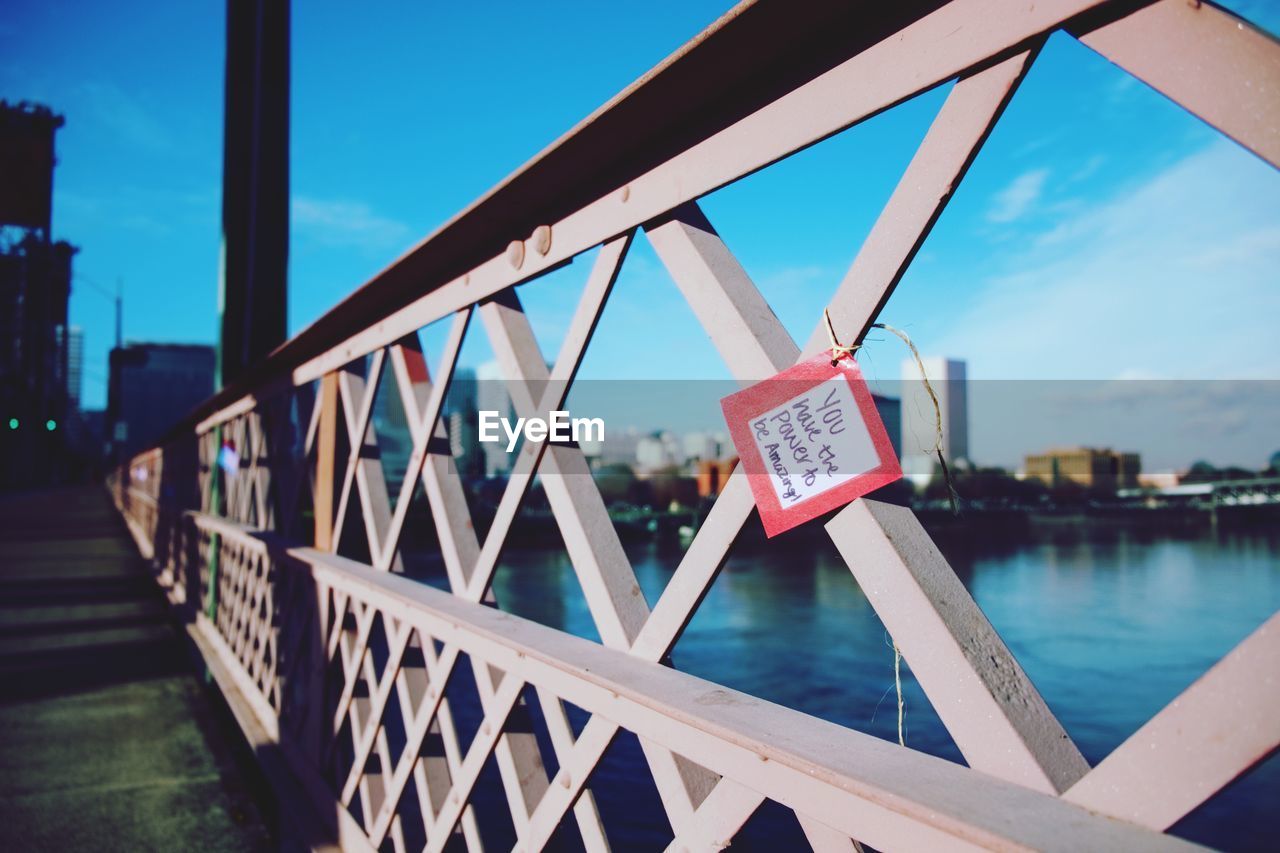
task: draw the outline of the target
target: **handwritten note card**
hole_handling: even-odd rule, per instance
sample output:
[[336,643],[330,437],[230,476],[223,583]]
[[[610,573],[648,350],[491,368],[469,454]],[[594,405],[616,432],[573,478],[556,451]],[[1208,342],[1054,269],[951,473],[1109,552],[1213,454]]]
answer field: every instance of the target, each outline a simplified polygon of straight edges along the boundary
[[869,390],[853,358],[843,358],[834,365],[825,353],[722,400],[722,407],[768,536],[780,533],[900,478],[901,470]]

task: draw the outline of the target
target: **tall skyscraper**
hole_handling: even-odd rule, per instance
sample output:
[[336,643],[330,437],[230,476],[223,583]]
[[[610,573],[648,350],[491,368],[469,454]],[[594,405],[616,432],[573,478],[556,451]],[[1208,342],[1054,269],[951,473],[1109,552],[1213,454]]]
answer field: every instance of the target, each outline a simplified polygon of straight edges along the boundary
[[445,408],[451,454],[456,468],[460,476],[467,480],[482,476],[485,472],[485,459],[478,440],[478,384],[475,370],[459,366],[454,372],[445,401]]
[[71,326],[68,333],[67,344],[67,386],[68,408],[74,411],[79,410],[82,393],[83,373],[83,331],[81,327]]
[[[506,385],[505,377],[497,361],[490,361],[482,364],[476,369],[477,387],[476,398],[477,410],[473,417],[478,417],[478,411],[497,411],[502,418],[511,418],[514,410]],[[484,459],[484,473],[486,477],[505,476],[510,469],[512,462],[512,455],[506,452],[506,440],[495,442],[487,442],[482,444]]]
[[968,432],[967,371],[965,361],[940,357],[924,357],[922,361],[927,378],[938,400],[937,412],[913,359],[905,359],[902,364],[903,391],[901,405],[902,464],[905,476],[918,486],[927,485],[933,475],[937,461],[934,450],[937,439],[937,417],[940,410],[942,433],[941,449],[949,466],[969,459]]

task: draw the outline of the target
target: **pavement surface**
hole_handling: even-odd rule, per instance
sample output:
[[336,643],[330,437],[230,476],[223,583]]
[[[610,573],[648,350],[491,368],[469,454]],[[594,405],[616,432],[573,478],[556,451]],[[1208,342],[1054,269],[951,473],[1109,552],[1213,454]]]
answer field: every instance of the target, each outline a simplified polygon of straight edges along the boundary
[[196,667],[184,634],[169,619],[167,606],[103,490],[97,486],[0,496],[0,850],[238,851],[275,849],[269,795],[230,713]]

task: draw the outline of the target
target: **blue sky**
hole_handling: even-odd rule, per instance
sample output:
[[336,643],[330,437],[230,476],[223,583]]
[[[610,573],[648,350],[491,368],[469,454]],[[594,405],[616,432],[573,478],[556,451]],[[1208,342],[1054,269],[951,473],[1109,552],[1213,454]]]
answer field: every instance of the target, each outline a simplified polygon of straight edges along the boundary
[[[883,319],[908,331],[924,351],[966,358],[978,378],[1065,378],[1280,379],[1280,347],[1273,330],[1280,308],[1280,174],[1066,36],[1053,37],[885,312]],[[726,3],[598,4],[368,4],[355,15],[349,2],[294,3],[290,331],[301,328],[723,12]],[[112,304],[93,288],[124,280],[126,339],[213,341],[219,234],[224,6],[217,2],[115,4],[12,0],[0,22],[0,98],[45,102],[68,117],[58,139],[54,234],[80,246],[71,318],[86,334],[85,404],[103,405]],[[794,336],[806,338],[941,102],[946,89],[924,95],[703,200],[704,208]],[[583,370],[586,377],[723,377],[725,370],[643,239],[638,239]],[[590,264],[581,260],[550,279],[521,289],[549,352]],[[896,340],[873,341],[863,360],[871,376],[896,380],[902,352]],[[1280,28],[1280,3],[1230,4],[1273,33]],[[483,359],[484,342],[468,343],[468,358]]]

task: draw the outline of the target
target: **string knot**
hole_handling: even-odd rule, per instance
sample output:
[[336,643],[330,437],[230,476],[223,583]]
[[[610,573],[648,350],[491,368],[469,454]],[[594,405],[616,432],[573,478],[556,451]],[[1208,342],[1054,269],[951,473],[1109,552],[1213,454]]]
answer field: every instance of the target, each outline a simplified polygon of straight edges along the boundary
[[861,344],[854,344],[847,346],[841,345],[838,340],[828,310],[824,308],[824,316],[829,337],[833,365],[843,356],[852,356],[861,346]]

